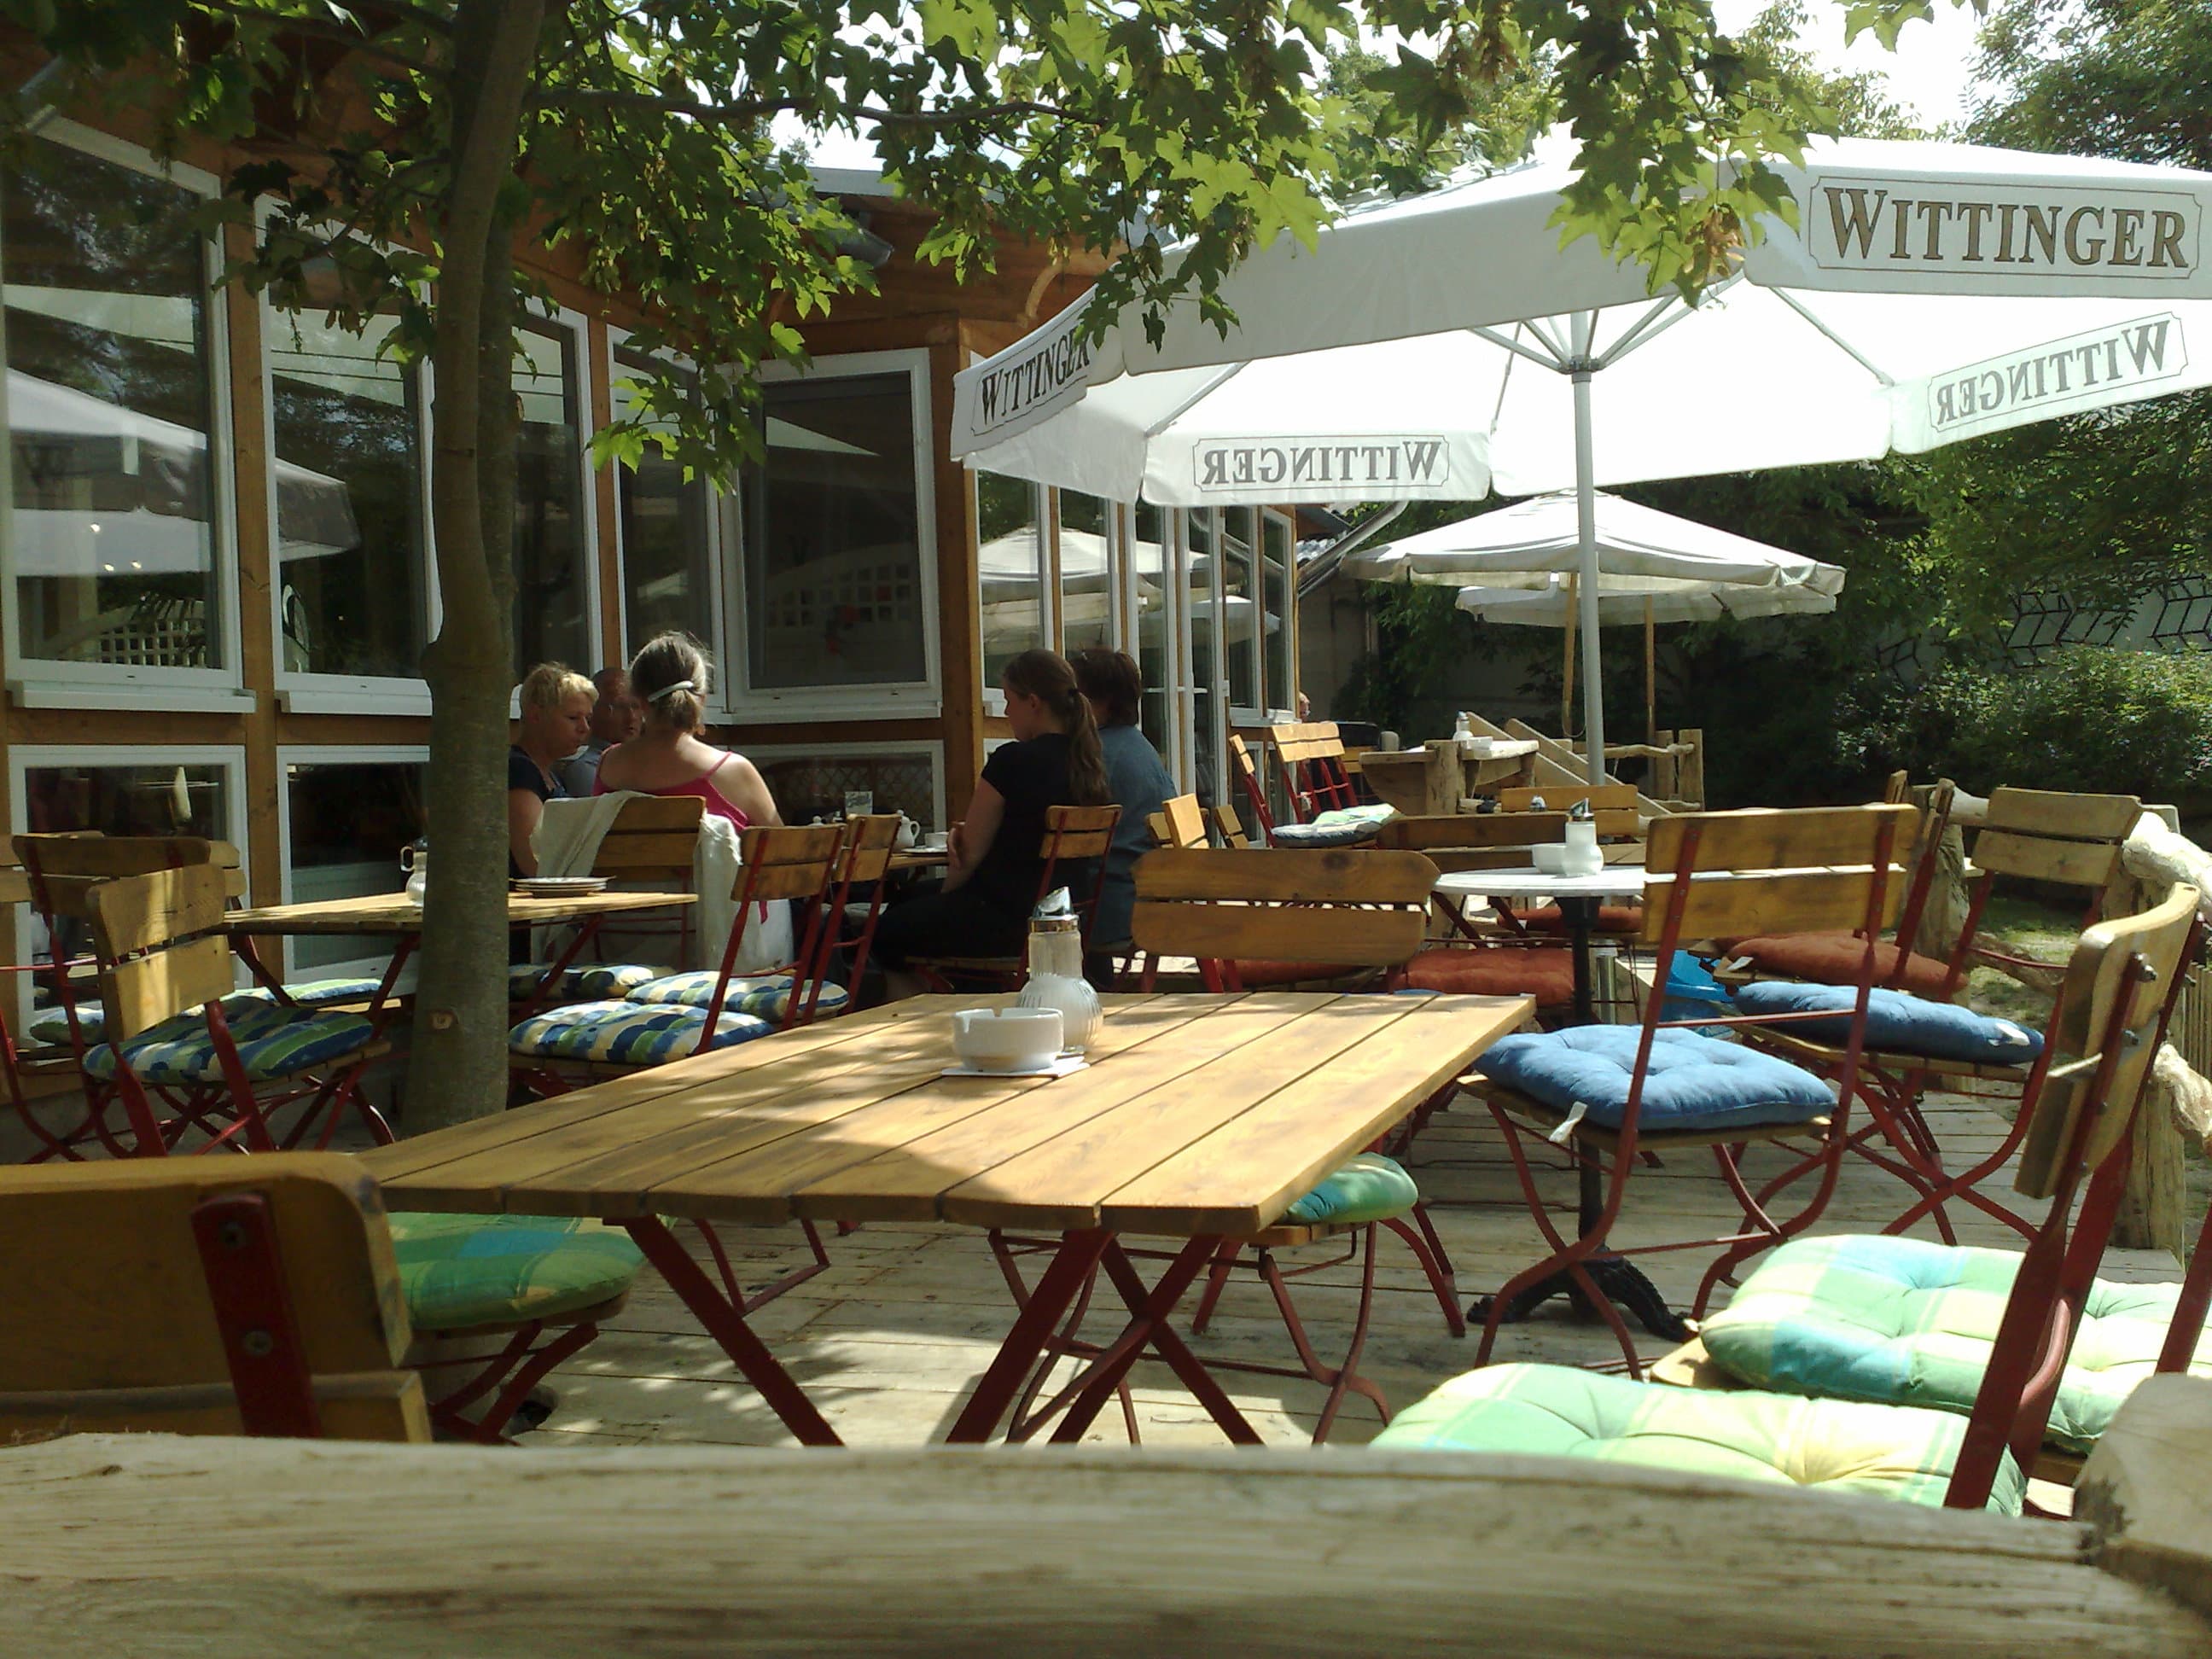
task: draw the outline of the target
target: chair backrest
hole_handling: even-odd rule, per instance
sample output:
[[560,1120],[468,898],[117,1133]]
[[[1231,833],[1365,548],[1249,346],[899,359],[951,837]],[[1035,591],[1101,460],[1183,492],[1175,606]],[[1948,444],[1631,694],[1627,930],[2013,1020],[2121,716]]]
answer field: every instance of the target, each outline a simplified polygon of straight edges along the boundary
[[1899,769],[1889,775],[1886,781],[1882,799],[1884,804],[1903,804],[1910,799],[1909,772],[1905,769]]
[[2100,895],[2118,873],[2124,845],[2142,813],[2140,799],[2131,796],[2076,794],[2000,787],[1992,792],[1982,827],[1970,850],[1972,866],[1984,874],[2070,886]]
[[1682,941],[1799,933],[1880,930],[1894,921],[1902,906],[1907,873],[1899,861],[1909,846],[1918,815],[1911,805],[1886,805],[1673,815],[1653,821],[1647,845],[1644,942],[1666,946]]
[[688,887],[692,878],[697,841],[706,803],[697,796],[638,796],[623,803],[606,830],[594,855],[591,874],[625,882],[676,882]]
[[1233,807],[1224,803],[1208,808],[1208,813],[1213,830],[1222,846],[1227,848],[1239,850],[1249,848],[1251,843]]
[[1237,786],[1243,790],[1250,805],[1262,840],[1270,839],[1276,823],[1266,799],[1266,792],[1246,741],[1241,734],[1231,731],[1228,738],[1229,754]]
[[219,931],[226,906],[221,867],[203,863],[98,882],[87,893],[98,957],[107,1036],[112,1042],[125,1040],[179,1012],[220,999],[235,987],[235,968],[229,945]]
[[1064,805],[1047,807],[1045,814],[1045,830],[1039,854],[1049,865],[1060,860],[1079,860],[1103,858],[1109,850],[1121,811],[1118,805],[1094,806]]
[[1634,837],[1640,833],[1638,790],[1631,784],[1559,784],[1538,787],[1514,787],[1499,788],[1496,793],[1503,811],[1511,814],[1539,810],[1564,812],[1587,801],[1595,820],[1597,834],[1602,837]]
[[740,866],[732,896],[742,903],[817,897],[825,891],[835,872],[847,827],[842,823],[806,826],[764,826],[746,829],[740,835]]
[[886,875],[903,820],[896,812],[885,814],[853,815],[847,817],[837,877],[842,887],[881,881]]
[[419,1376],[398,1368],[410,1343],[410,1328],[380,1200],[373,1180],[342,1154],[268,1154],[248,1158],[125,1159],[60,1165],[0,1167],[0,1257],[24,1266],[0,1278],[0,1443],[78,1431],[153,1431],[427,1441],[431,1437]]
[[1267,729],[1285,795],[1300,817],[1310,821],[1318,811],[1355,805],[1358,795],[1343,763],[1345,751],[1338,726],[1333,722],[1304,722],[1272,726]]
[[1320,962],[1352,967],[1390,967],[1403,963],[1422,947],[1437,866],[1418,853],[1349,849],[1162,849],[1138,862],[1132,934],[1138,951],[1154,956],[1192,957],[1205,961]]
[[88,920],[87,895],[93,883],[186,866],[213,865],[235,872],[239,867],[238,850],[232,844],[197,837],[109,836],[93,832],[21,834],[12,840],[27,876],[32,904],[47,919]]
[[1400,817],[1387,821],[1377,829],[1376,845],[1383,849],[1418,851],[1426,854],[1443,873],[1529,865],[1535,844],[1564,842],[1567,816],[1564,811],[1522,812]]
[[1200,848],[1210,845],[1204,813],[1195,794],[1185,794],[1167,799],[1161,811],[1149,816],[1148,823],[1157,844],[1164,848]]

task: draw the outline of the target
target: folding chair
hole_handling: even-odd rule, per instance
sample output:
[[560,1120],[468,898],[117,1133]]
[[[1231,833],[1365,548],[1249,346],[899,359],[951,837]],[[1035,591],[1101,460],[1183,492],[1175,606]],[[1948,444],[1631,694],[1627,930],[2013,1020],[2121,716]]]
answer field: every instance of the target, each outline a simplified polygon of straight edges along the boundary
[[1249,848],[1251,843],[1232,806],[1221,803],[1207,809],[1207,816],[1216,841],[1225,848],[1238,850]]
[[[1806,929],[1860,926],[1870,933],[1858,983],[1846,991],[1845,1009],[1814,1016],[1843,1026],[1840,1096],[1810,1072],[1748,1047],[1711,1041],[1697,1029],[1749,1024],[1747,1016],[1666,1020],[1662,996],[1650,996],[1638,1025],[1592,1025],[1501,1040],[1462,1081],[1486,1103],[1504,1136],[1526,1205],[1551,1252],[1509,1279],[1482,1310],[1485,1329],[1477,1364],[1487,1364],[1500,1325],[1562,1292],[1597,1310],[1614,1332],[1631,1376],[1641,1375],[1641,1360],[1613,1300],[1617,1296],[1652,1332],[1679,1341],[1683,1327],[1626,1257],[1657,1250],[1715,1247],[1722,1251],[1699,1293],[1696,1313],[1722,1272],[1810,1225],[1832,1193],[1872,985],[1871,934],[1895,913],[1905,880],[1892,855],[1911,835],[1912,808],[1887,806],[1686,815],[1659,819],[1651,826],[1643,940],[1655,951],[1655,982],[1663,985],[1681,940],[1745,932],[1747,921]],[[1742,1226],[1720,1236],[1615,1250],[1607,1243],[1644,1151],[1709,1147],[1719,1174],[1743,1213]],[[1798,1213],[1777,1220],[1746,1185],[1740,1158],[1748,1143],[1810,1139],[1820,1185]],[[1524,1143],[1532,1131],[1574,1160],[1579,1187],[1576,1232],[1571,1240],[1555,1225]]]
[[[903,820],[898,813],[849,816],[828,907],[826,928],[821,943],[825,960],[841,955],[847,962],[845,986],[838,987],[828,979],[826,969],[814,977],[799,1024],[811,1023],[825,993],[833,993],[831,1012],[842,1012],[858,994],[881,915],[890,862]],[[860,887],[868,890],[866,900],[854,902],[852,894]]]
[[[213,864],[197,864],[91,884],[85,890],[103,995],[102,1041],[87,1045],[83,1062],[88,1084],[117,1091],[142,1156],[169,1152],[194,1127],[209,1137],[201,1152],[237,1145],[257,1152],[279,1149],[269,1118],[278,1108],[307,1102],[282,1146],[295,1147],[320,1121],[317,1147],[327,1146],[349,1104],[380,1144],[394,1137],[358,1087],[362,1071],[389,1050],[368,1018],[352,1012],[290,1007],[258,991],[236,992],[233,957],[221,928],[224,908],[222,872]],[[156,1112],[157,1099],[174,1115],[165,1121]]]
[[1158,848],[1201,848],[1211,845],[1204,811],[1195,794],[1184,794],[1167,800],[1160,811],[1150,815],[1147,824]]
[[[516,964],[509,972],[508,997],[517,1006],[511,1019],[553,1001],[617,999],[690,961],[693,911],[688,905],[677,909],[674,921],[663,924],[624,916],[615,931],[625,957],[641,956],[657,937],[670,939],[669,953],[665,964],[606,960],[607,919],[592,916],[575,927],[552,962]],[[690,891],[705,802],[696,796],[638,796],[622,804],[595,852],[590,873],[618,886]],[[592,959],[580,963],[588,946]]]
[[[1964,1367],[1912,1363],[1905,1352],[1856,1359],[1796,1302],[1795,1325],[1778,1329],[1771,1304],[1733,1323],[1727,1313],[1708,1323],[1706,1336],[1797,1392],[1668,1390],[1553,1366],[1505,1365],[1459,1377],[1402,1416],[1376,1440],[1376,1446],[1527,1452],[1533,1445],[1589,1455],[1767,1477],[1948,1507],[2022,1510],[2027,1481],[2064,1387],[2067,1363],[2124,1188],[2143,1077],[2162,1037],[2185,969],[2201,940],[2197,890],[2179,886],[2158,908],[2085,933],[2064,972],[2070,1016],[2057,1036],[2063,1059],[2047,1071],[2028,1106],[2030,1123],[2015,1185],[2027,1196],[2050,1200],[2047,1215],[2016,1264],[1984,1352]],[[1784,1277],[1784,1254],[1830,1246],[1833,1260],[1875,1278],[1894,1239],[1817,1240],[1783,1247],[1745,1286],[1745,1296],[1769,1273]],[[2181,1370],[2197,1332],[2179,1321],[2157,1368]],[[2200,1327],[2211,1279],[2194,1273],[2183,1295]],[[1875,1403],[1869,1396],[1885,1370],[1911,1404]],[[1900,1327],[1925,1304],[1891,1310]],[[1940,1357],[1955,1363],[1961,1345],[1950,1341]],[[1908,1303],[1893,1285],[1875,1293]]]
[[[1264,787],[1244,738],[1232,732],[1229,738],[1231,759],[1239,784],[1249,801],[1264,841],[1270,846],[1308,849],[1357,845],[1374,839],[1379,824],[1395,815],[1394,810],[1385,805],[1352,805],[1331,807],[1316,813],[1311,821],[1278,822],[1268,805]],[[1290,804],[1294,813],[1299,810],[1301,793],[1293,792]]]
[[[1056,885],[1069,884],[1058,878],[1062,864],[1091,864],[1088,889],[1076,898],[1079,928],[1086,957],[1091,951],[1091,927],[1099,896],[1097,861],[1104,859],[1120,817],[1119,805],[1098,806],[1055,805],[1045,809],[1045,830],[1040,846],[1042,870],[1033,903],[1042,902]],[[1027,976],[1027,940],[1018,955],[990,957],[913,957],[907,964],[939,993],[956,990],[956,981],[996,986],[1002,990],[1018,990]]]
[[[2124,843],[2142,813],[2134,797],[2068,795],[2001,788],[1995,792],[1973,847],[1967,913],[1937,999],[1917,1000],[1899,990],[1885,994],[1858,1074],[1859,1093],[1888,1148],[1882,1152],[1868,1133],[1854,1137],[1853,1149],[1901,1180],[1917,1196],[1883,1231],[1899,1234],[1928,1217],[1945,1244],[1957,1243],[1946,1205],[1964,1201],[2029,1238],[2034,1224],[1978,1188],[2009,1160],[2028,1131],[2028,1114],[2021,1109],[2052,1050],[2052,1039],[2065,1018],[2061,966],[1990,950],[1978,939],[1978,925],[1999,878],[2073,889],[2086,895],[2081,927],[2093,925],[2119,871]],[[1948,1089],[1996,1107],[2010,1121],[1996,1147],[1960,1173],[1948,1171],[1936,1136],[1921,1106],[1924,1091],[1936,1079]],[[1975,962],[1988,962],[2059,989],[2043,1034],[1949,1006]],[[1803,1063],[1831,1070],[1838,1064],[1833,1044],[1814,1032],[1771,1033],[1754,1029],[1747,1035]],[[1736,990],[1738,1006],[1753,1012],[1810,1006],[1819,992],[1760,980]],[[1794,1170],[1769,1187],[1796,1177]]]
[[1345,750],[1338,726],[1333,722],[1304,722],[1269,726],[1268,738],[1285,798],[1301,822],[1311,823],[1325,811],[1361,805],[1358,789],[1344,765]]

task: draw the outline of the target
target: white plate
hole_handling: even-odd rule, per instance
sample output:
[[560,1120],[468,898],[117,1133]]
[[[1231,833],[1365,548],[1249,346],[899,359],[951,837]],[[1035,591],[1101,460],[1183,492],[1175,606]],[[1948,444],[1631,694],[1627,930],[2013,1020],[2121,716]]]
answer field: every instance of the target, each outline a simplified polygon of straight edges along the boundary
[[518,878],[513,884],[528,896],[563,896],[596,893],[605,890],[609,884],[609,878],[599,877],[572,877],[562,878]]
[[1040,1066],[1014,1069],[986,1069],[959,1064],[944,1068],[940,1074],[945,1077],[1017,1078],[1045,1077],[1062,1077],[1087,1067],[1088,1060],[1080,1054],[1059,1056]]

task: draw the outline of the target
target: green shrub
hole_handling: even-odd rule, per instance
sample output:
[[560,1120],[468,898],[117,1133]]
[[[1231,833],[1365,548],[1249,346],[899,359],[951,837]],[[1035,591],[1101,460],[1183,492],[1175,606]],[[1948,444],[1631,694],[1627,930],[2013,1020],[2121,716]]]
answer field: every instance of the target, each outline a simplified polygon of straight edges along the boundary
[[1917,778],[1947,775],[1978,794],[1999,785],[2135,794],[2169,802],[2212,788],[2212,653],[2172,654],[2075,645],[2058,650],[2031,669],[1947,666],[1912,687],[1899,687],[1856,709],[1852,734],[1877,764],[1907,767]]

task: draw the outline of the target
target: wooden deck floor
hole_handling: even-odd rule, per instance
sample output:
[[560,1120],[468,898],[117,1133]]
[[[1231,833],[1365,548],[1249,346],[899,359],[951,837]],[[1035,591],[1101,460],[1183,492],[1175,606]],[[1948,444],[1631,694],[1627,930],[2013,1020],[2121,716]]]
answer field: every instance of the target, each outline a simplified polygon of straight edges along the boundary
[[[755,1326],[851,1443],[914,1445],[943,1437],[1013,1317],[1008,1291],[981,1235],[966,1228],[875,1225],[827,1242],[834,1266],[756,1315]],[[649,1267],[630,1302],[592,1347],[552,1376],[559,1407],[525,1443],[551,1447],[625,1443],[791,1444],[789,1436]],[[1540,1254],[1540,1237],[1522,1206],[1502,1143],[1486,1111],[1467,1097],[1433,1121],[1409,1158],[1456,1267],[1464,1296],[1487,1291]],[[1476,1340],[1451,1339],[1425,1280],[1405,1249],[1386,1236],[1380,1245],[1376,1315],[1362,1369],[1401,1407],[1472,1364]],[[1719,1231],[1735,1212],[1708,1158],[1681,1154],[1633,1179],[1617,1241],[1626,1245]],[[1243,1268],[1199,1351],[1276,1364],[1292,1358],[1264,1285]],[[1322,1389],[1308,1382],[1223,1372],[1229,1392],[1269,1442],[1299,1443],[1311,1437]],[[1526,1324],[1506,1328],[1498,1357],[1581,1364],[1618,1354],[1609,1332],[1555,1302]],[[1220,1444],[1219,1432],[1162,1365],[1146,1364],[1131,1378],[1143,1437],[1149,1443]],[[1852,1158],[1817,1231],[1875,1231],[1905,1206],[1905,1189],[1889,1176]],[[1340,1265],[1294,1282],[1294,1294],[1325,1360],[1341,1352],[1356,1303],[1355,1268]],[[805,1258],[797,1230],[730,1229],[721,1236],[749,1284],[764,1283]],[[1986,1109],[1966,1101],[1938,1101],[1930,1113],[1953,1168],[1995,1147],[2000,1124]],[[1711,1253],[1689,1251],[1641,1258],[1670,1303],[1686,1306]],[[2164,1253],[2113,1250],[2103,1270],[2112,1278],[2179,1279],[2179,1267]],[[1371,1406],[1348,1400],[1331,1442],[1363,1442],[1378,1425]],[[1962,1242],[2002,1245],[2013,1237],[1995,1220],[1957,1212]],[[1546,1185],[1570,1221],[1575,1182],[1565,1165]],[[1109,1444],[1127,1438],[1119,1414],[1109,1410],[1091,1437]]]

